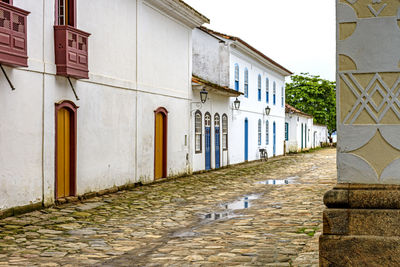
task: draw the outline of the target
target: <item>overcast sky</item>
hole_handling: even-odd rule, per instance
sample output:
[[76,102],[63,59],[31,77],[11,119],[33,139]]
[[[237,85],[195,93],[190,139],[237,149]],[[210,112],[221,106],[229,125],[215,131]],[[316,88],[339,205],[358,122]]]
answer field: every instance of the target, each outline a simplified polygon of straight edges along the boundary
[[209,0],[183,0],[211,20],[211,24],[204,25],[214,30],[239,37],[285,67],[297,74],[301,72],[308,72],[315,75],[320,75],[323,79],[335,80],[335,0]]

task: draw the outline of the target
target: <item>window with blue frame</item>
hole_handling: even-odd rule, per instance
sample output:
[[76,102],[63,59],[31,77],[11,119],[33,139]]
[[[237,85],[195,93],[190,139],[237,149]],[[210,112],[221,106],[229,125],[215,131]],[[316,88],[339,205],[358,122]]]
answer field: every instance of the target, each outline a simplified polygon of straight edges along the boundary
[[276,105],[276,82],[273,82],[273,105]]
[[285,140],[288,141],[289,139],[289,124],[287,123],[285,123]]
[[234,74],[235,80],[235,90],[238,91],[239,91],[239,65],[237,64],[235,64],[235,76]]
[[285,106],[284,105],[284,87],[282,87],[281,90],[281,107]]
[[248,70],[249,69],[245,68],[244,75],[244,96],[248,98]]
[[266,78],[266,103],[269,103],[269,80],[270,79]]
[[266,145],[269,145],[269,122],[267,119],[266,124]]
[[261,101],[261,75],[258,75],[258,101]]
[[258,121],[258,145],[261,145],[261,131],[262,131],[261,129],[262,125],[261,125],[262,123],[260,118]]

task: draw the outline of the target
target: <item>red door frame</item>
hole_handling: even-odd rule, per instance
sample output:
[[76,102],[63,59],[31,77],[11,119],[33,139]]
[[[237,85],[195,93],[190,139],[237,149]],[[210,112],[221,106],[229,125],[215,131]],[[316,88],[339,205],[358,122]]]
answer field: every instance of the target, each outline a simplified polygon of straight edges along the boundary
[[168,111],[163,107],[158,107],[154,112],[154,178],[155,180],[156,172],[156,133],[156,118],[157,114],[161,113],[163,116],[163,160],[162,164],[163,164],[162,174],[162,178],[166,178],[167,176],[167,147],[168,149],[167,143],[168,137],[167,139],[168,129]]
[[77,110],[79,107],[75,105],[72,101],[65,100],[55,104],[55,193],[54,191],[55,198],[57,201],[58,183],[57,165],[58,149],[57,145],[58,123],[58,111],[63,108],[67,109],[72,113],[71,120],[71,137],[70,158],[71,174],[70,187],[71,191],[71,195],[76,196],[76,176],[77,140]]

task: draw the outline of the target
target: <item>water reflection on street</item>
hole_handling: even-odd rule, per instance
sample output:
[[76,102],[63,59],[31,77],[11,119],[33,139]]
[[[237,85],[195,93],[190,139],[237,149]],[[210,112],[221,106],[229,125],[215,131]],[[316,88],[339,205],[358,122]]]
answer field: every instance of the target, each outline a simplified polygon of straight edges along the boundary
[[220,219],[233,217],[234,214],[233,211],[242,209],[246,209],[252,206],[251,201],[259,198],[261,196],[257,194],[253,194],[251,195],[247,195],[236,201],[231,202],[223,204],[221,206],[224,210],[220,212],[215,212],[209,213],[204,216],[204,219],[209,220],[218,220]]

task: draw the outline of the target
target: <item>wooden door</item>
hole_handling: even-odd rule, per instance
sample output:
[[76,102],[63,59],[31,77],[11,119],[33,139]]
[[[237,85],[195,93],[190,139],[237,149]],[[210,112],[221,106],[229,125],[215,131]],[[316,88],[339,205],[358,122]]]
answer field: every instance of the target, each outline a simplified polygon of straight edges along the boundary
[[161,112],[156,114],[155,123],[155,128],[156,126],[155,133],[155,179],[159,179],[164,177],[164,116]]
[[71,112],[66,108],[60,108],[57,113],[57,175],[56,198],[61,198],[69,196],[73,193],[71,189],[72,180],[71,161],[71,144],[72,146],[71,137],[71,126],[72,119]]

